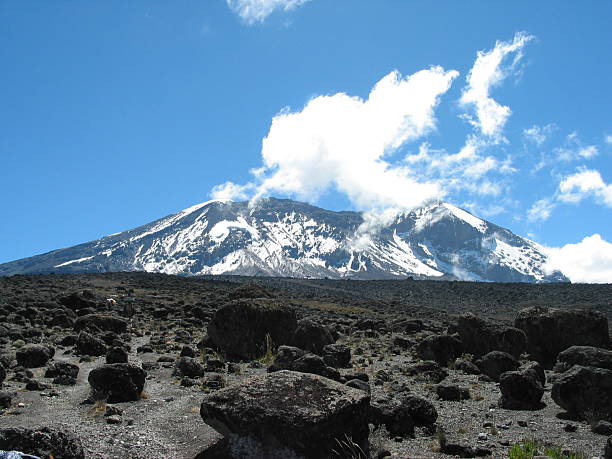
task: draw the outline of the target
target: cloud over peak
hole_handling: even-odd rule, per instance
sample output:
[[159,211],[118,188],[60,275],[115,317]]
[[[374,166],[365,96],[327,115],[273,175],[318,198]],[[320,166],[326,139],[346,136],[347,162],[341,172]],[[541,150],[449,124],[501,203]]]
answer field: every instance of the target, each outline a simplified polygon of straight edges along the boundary
[[[386,159],[406,143],[418,139],[435,129],[436,120],[434,111],[441,95],[445,93],[458,75],[456,71],[446,71],[441,67],[434,67],[403,77],[395,70],[378,81],[366,99],[341,93],[316,97],[310,100],[301,111],[292,112],[285,108],[273,118],[269,132],[262,142],[263,167],[254,174],[255,182],[246,186],[257,190],[256,196],[274,193],[293,195],[312,202],[332,187],[343,193],[358,207],[364,209],[393,207],[412,208],[432,199],[440,198],[443,192],[437,183],[418,180],[405,165],[392,163]],[[235,185],[225,183],[223,191],[235,189]]]

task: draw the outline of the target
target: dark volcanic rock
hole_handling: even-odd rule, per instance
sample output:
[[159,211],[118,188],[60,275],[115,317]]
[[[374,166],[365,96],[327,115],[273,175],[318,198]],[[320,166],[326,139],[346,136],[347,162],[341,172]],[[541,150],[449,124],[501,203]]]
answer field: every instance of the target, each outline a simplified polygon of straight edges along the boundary
[[329,366],[337,368],[350,368],[351,352],[349,347],[341,344],[329,344],[323,347],[323,358],[326,364]]
[[424,362],[419,362],[406,368],[406,373],[411,376],[416,376],[422,379],[430,381],[434,383],[439,383],[448,376],[448,372],[442,368],[441,368],[439,364],[434,361],[422,361]]
[[544,393],[544,390],[540,382],[536,371],[532,369],[521,371],[509,371],[502,374],[499,380],[500,383],[501,397],[499,401],[499,406],[506,409],[519,410],[533,410],[541,407],[541,400]]
[[481,374],[480,369],[470,360],[463,358],[457,358],[454,363],[454,369],[461,371],[466,374],[477,375]]
[[450,401],[455,401],[466,400],[470,398],[469,390],[465,388],[462,388],[454,384],[438,384],[435,389],[437,394],[441,400]]
[[610,437],[609,437],[606,443],[604,450],[604,459],[612,459],[612,436]]
[[438,417],[437,411],[432,403],[425,399],[417,396],[404,394],[402,397],[402,403],[409,408],[408,409],[414,421],[416,426],[430,426],[434,424]]
[[533,307],[521,310],[515,320],[515,326],[526,333],[528,340],[528,351],[533,359],[543,364],[546,368],[550,368],[554,363],[558,354],[571,346],[591,346],[605,348],[609,345],[608,322],[605,315],[597,311],[577,309],[553,309]]
[[0,362],[0,386],[1,388],[2,384],[6,377],[6,370],[5,370],[3,365]]
[[527,337],[523,331],[513,327],[497,324],[479,317],[473,314],[465,314],[458,319],[457,330],[467,352],[476,356],[481,356],[492,351],[501,351],[513,355],[516,359],[527,349]]
[[76,343],[76,349],[78,353],[82,355],[99,356],[105,355],[107,351],[107,347],[105,343],[100,339],[84,331],[81,331],[78,336]]
[[277,353],[274,361],[271,366],[274,372],[275,371],[286,369],[290,369],[293,362],[307,353],[303,350],[294,346],[282,345],[277,349]]
[[590,421],[605,420],[612,421],[612,377],[612,371],[603,368],[587,367],[576,365],[559,377],[553,385],[551,394],[554,401],[568,412],[579,416]]
[[102,314],[90,314],[80,317],[78,317],[74,323],[74,329],[76,332],[88,329],[98,329],[102,331],[111,331],[118,334],[126,332],[127,328],[127,323],[125,320],[111,316]]
[[88,380],[92,388],[95,397],[105,398],[108,403],[116,403],[138,400],[144,388],[146,373],[143,369],[132,364],[107,364],[93,369],[89,374]]
[[223,307],[216,312],[208,326],[208,334],[213,343],[231,357],[236,357],[246,359],[255,359],[260,357],[265,353],[268,334],[274,345],[289,344],[293,341],[293,336],[298,323],[294,311],[270,300],[238,300]]
[[316,374],[336,381],[340,380],[340,373],[334,368],[326,365],[320,356],[313,354],[306,354],[292,362],[290,369],[297,372]]
[[234,300],[241,299],[269,298],[275,297],[270,292],[260,285],[255,283],[247,283],[249,284],[244,284],[238,287],[233,291],[229,293],[229,298]]
[[205,397],[202,403],[200,412],[204,421],[224,435],[235,434],[255,437],[264,444],[273,447],[285,446],[309,458],[323,458],[329,456],[331,451],[337,447],[336,439],[348,437],[365,449],[369,433],[368,424],[369,397],[366,392],[351,388],[319,376],[288,371],[281,371],[245,381],[237,385],[220,390]]
[[13,398],[13,394],[12,394],[8,392],[0,392],[0,409],[6,409],[10,407],[12,403]]
[[558,354],[557,358],[557,362],[555,366],[555,371],[560,372],[566,371],[575,365],[598,367],[612,370],[612,351],[605,349],[598,348],[590,346],[573,346]]
[[499,378],[504,372],[516,370],[519,366],[518,361],[511,355],[507,353],[498,351],[492,351],[485,355],[480,359],[476,361],[476,364],[482,373],[486,375],[496,382],[499,382]]
[[408,406],[402,403],[401,398],[387,395],[372,398],[370,405],[370,422],[376,426],[384,425],[391,436],[405,436],[414,434],[414,421],[412,417]]
[[36,344],[29,344],[22,347],[16,351],[16,357],[18,364],[26,368],[36,368],[45,366],[49,360],[54,356],[54,349],[44,345]]
[[544,369],[540,363],[534,361],[530,361],[524,363],[520,366],[519,371],[523,371],[530,370],[534,371],[538,381],[543,388],[546,384],[546,377]]
[[199,361],[194,358],[186,357],[180,357],[176,362],[175,373],[180,376],[185,376],[191,378],[195,378],[203,376],[205,372],[205,368]]
[[120,347],[111,347],[106,354],[106,364],[119,363],[128,363],[128,354],[126,350]]
[[447,366],[449,362],[462,355],[464,350],[463,344],[456,337],[449,335],[431,335],[427,337],[417,345],[417,355],[424,360],[432,360],[443,366]]
[[90,291],[86,290],[79,293],[73,293],[60,299],[59,302],[63,305],[73,310],[79,310],[87,308],[91,308],[95,309],[96,307],[95,295]]
[[80,440],[72,434],[54,428],[46,427],[38,428],[12,428],[0,429],[0,450],[11,451],[19,451],[34,455],[41,457],[52,457],[58,459],[84,459],[85,455]]
[[67,385],[74,385],[79,372],[79,368],[78,365],[67,362],[55,362],[47,368],[45,375],[46,378],[54,378],[53,382],[56,384]]
[[319,324],[310,318],[306,318],[299,321],[295,332],[294,343],[297,347],[317,354],[321,354],[325,346],[334,343],[334,339],[329,329],[325,326]]
[[316,374],[336,381],[340,380],[340,373],[336,369],[325,364],[323,358],[317,355],[306,352],[296,347],[290,346],[281,346],[278,350],[273,364],[268,367],[268,372],[273,372],[283,370],[289,370],[298,372]]

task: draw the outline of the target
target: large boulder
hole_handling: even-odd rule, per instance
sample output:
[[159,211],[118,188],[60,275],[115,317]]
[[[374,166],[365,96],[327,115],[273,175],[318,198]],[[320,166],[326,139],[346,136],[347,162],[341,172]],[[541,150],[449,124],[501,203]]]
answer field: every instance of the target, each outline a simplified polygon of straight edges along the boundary
[[350,348],[348,346],[340,344],[329,344],[323,347],[323,358],[326,364],[332,367],[339,368],[350,368],[351,352]]
[[499,406],[506,409],[517,410],[535,410],[542,406],[541,400],[544,393],[544,390],[541,384],[536,370],[532,369],[527,369],[523,371],[509,371],[502,374],[499,379],[500,385],[501,397],[499,401]]
[[473,314],[466,314],[459,317],[457,325],[457,331],[466,351],[475,356],[481,356],[492,351],[498,351],[505,352],[512,355],[517,359],[527,348],[527,339],[524,332],[516,328],[486,320]]
[[591,346],[603,348],[607,348],[609,343],[608,328],[608,322],[605,315],[597,311],[577,309],[553,309],[537,307],[520,310],[515,320],[515,326],[525,332],[528,342],[527,350],[533,359],[538,361],[547,368],[551,368],[555,361],[558,354],[571,346]]
[[400,397],[394,397],[390,395],[379,395],[371,400],[370,407],[370,422],[375,426],[379,426],[384,425],[391,436],[400,436],[413,435],[414,431],[414,421],[410,413],[408,406],[403,404]]
[[74,330],[77,332],[90,329],[94,330],[98,329],[102,331],[111,331],[118,334],[125,333],[127,330],[127,322],[123,319],[103,314],[89,314],[77,318],[74,324]]
[[417,345],[417,353],[418,357],[424,360],[432,360],[443,366],[447,366],[449,362],[462,355],[464,351],[464,347],[461,341],[451,335],[429,335]]
[[273,345],[291,344],[297,325],[297,320],[294,311],[272,300],[255,300],[238,300],[224,306],[216,312],[208,326],[208,335],[213,344],[219,348],[230,357],[246,359],[256,359],[265,354],[269,339]]
[[551,394],[554,401],[571,414],[577,415],[590,422],[601,420],[612,421],[612,371],[607,369],[576,365],[556,379],[553,385]]
[[508,371],[513,371],[519,368],[519,362],[511,355],[507,353],[498,351],[492,351],[485,355],[480,359],[476,361],[476,366],[480,369],[482,373],[486,375],[494,381],[499,383],[499,379],[502,374]]
[[84,331],[81,331],[78,336],[76,342],[76,348],[77,352],[81,355],[100,356],[105,355],[107,351],[107,347],[105,343],[100,339]]
[[306,352],[296,347],[283,345],[279,347],[274,362],[268,368],[268,372],[273,372],[283,370],[289,370],[298,372],[316,374],[331,379],[336,380],[340,380],[340,373],[335,368],[328,366],[320,356]]
[[45,366],[49,360],[53,357],[55,350],[49,346],[38,344],[28,344],[16,350],[16,359],[18,364],[27,368],[36,368]]
[[338,447],[337,440],[344,440],[348,437],[366,451],[369,431],[368,426],[369,396],[366,392],[346,386],[320,376],[289,371],[280,371],[263,376],[252,378],[234,386],[219,390],[205,397],[201,405],[200,415],[206,423],[224,435],[234,434],[240,437],[254,437],[272,452],[286,447],[308,458],[324,458],[332,456],[332,450]]
[[94,397],[100,399],[105,399],[109,403],[117,403],[138,400],[144,388],[146,373],[143,369],[135,365],[127,363],[119,363],[115,364],[106,364],[96,368],[92,369],[88,376],[88,380],[93,392]]
[[557,358],[557,362],[555,366],[555,371],[563,372],[569,369],[574,365],[589,366],[612,370],[612,351],[605,349],[598,348],[590,346],[573,346],[558,354]]
[[30,428],[18,427],[0,429],[0,450],[9,451],[19,451],[24,453],[41,457],[52,457],[56,459],[85,459],[85,454],[83,448],[79,439],[72,434],[55,428],[48,427]]
[[320,354],[322,353],[325,346],[335,342],[330,330],[326,327],[309,318],[306,318],[299,321],[295,332],[294,341],[295,346],[313,353]]

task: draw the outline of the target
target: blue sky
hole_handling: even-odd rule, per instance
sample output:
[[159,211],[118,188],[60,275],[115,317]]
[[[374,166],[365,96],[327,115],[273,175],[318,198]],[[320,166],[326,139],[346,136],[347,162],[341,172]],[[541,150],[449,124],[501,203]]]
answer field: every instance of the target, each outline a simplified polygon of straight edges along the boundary
[[553,249],[556,258],[599,274],[591,280],[612,280],[612,173],[611,1],[538,2],[351,0],[257,0],[56,2],[8,0],[0,3],[0,126],[1,190],[0,263],[83,242],[143,224],[218,195],[247,198],[259,195],[290,196],[334,209],[380,210],[392,207],[410,207],[428,199],[445,199]]

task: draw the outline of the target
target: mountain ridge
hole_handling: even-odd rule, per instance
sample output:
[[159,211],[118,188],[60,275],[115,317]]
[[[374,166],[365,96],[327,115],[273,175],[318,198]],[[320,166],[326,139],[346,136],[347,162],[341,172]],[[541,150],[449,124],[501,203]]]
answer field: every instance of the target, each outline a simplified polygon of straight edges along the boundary
[[545,270],[546,255],[543,247],[449,203],[439,202],[407,212],[397,214],[387,221],[372,219],[371,215],[352,211],[334,211],[287,199],[263,198],[255,203],[224,200],[207,201],[130,230],[110,235],[93,241],[0,265],[0,275],[22,274],[127,271],[143,271],[185,275],[231,274],[287,277],[385,279],[412,277],[423,278],[510,282],[551,282],[568,281],[561,273],[547,274]]

